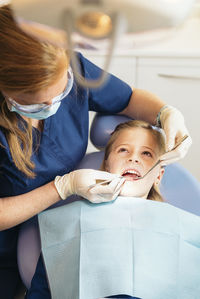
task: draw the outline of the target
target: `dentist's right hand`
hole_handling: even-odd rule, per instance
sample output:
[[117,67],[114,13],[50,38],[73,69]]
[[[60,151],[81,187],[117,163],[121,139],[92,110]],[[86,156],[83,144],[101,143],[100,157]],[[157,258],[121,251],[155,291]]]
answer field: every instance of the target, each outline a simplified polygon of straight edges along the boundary
[[[64,199],[73,194],[76,194],[83,197],[93,203],[97,203],[111,201],[117,197],[121,190],[124,180],[119,175],[113,174],[103,171],[96,170],[90,169],[79,169],[81,170],[76,170],[62,176],[57,176],[54,182],[57,190],[61,198]],[[98,180],[111,180],[111,182],[107,184],[96,184]]]

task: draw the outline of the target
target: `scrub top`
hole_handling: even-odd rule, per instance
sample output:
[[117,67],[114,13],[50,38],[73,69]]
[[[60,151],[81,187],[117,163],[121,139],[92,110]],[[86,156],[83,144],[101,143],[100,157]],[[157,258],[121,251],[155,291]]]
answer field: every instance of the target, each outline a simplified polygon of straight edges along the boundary
[[[10,196],[24,194],[53,180],[56,175],[63,175],[73,170],[82,159],[86,151],[88,139],[89,117],[88,111],[94,111],[106,114],[114,114],[123,110],[128,104],[133,90],[124,82],[110,74],[109,78],[103,86],[97,89],[91,89],[80,87],[75,80],[72,89],[68,95],[62,101],[57,113],[44,120],[44,128],[41,134],[37,129],[33,128],[33,141],[34,139],[32,160],[35,164],[34,172],[37,176],[33,179],[27,177],[15,167],[11,155],[7,141],[5,137],[3,128],[0,126],[0,143],[4,147],[0,146],[0,198]],[[0,232],[0,282],[5,272],[14,267],[17,268],[16,255],[17,234],[19,225],[10,229]],[[102,70],[78,53],[82,75],[87,79],[93,80],[99,77]],[[0,285],[0,295],[1,293],[1,283]],[[39,139],[39,147],[37,146]],[[18,118],[23,121],[21,117]]]

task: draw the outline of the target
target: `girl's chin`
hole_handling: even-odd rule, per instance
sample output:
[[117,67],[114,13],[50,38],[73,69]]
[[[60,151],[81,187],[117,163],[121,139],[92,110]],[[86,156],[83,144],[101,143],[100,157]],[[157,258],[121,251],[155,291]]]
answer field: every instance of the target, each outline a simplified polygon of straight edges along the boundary
[[145,195],[149,193],[145,192],[147,190],[142,190],[145,188],[141,188],[140,184],[139,183],[138,185],[139,181],[126,181],[123,186],[121,190],[119,195],[121,196],[128,197],[139,197],[146,198]]

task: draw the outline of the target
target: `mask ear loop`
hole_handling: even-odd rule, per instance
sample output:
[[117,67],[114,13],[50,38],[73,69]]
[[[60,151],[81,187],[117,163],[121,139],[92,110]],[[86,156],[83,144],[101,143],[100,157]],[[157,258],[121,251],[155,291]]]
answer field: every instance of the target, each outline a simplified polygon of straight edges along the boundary
[[12,112],[12,104],[11,103],[12,99],[10,99],[6,96],[3,95],[5,102],[9,111]]

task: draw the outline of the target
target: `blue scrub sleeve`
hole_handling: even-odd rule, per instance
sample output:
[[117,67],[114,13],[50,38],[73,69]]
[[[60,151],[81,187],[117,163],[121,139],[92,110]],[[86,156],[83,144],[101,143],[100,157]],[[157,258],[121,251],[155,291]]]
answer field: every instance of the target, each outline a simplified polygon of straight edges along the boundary
[[[103,86],[99,88],[95,89],[89,89],[89,110],[101,113],[108,114],[113,114],[121,112],[122,110],[126,108],[129,102],[130,98],[132,94],[132,89],[129,85],[113,75],[109,74],[107,80]],[[101,75],[102,69],[97,66],[88,60],[80,54],[78,53],[84,77],[89,80],[93,80],[98,79]]]

